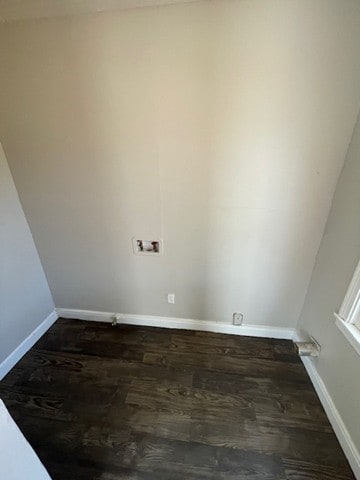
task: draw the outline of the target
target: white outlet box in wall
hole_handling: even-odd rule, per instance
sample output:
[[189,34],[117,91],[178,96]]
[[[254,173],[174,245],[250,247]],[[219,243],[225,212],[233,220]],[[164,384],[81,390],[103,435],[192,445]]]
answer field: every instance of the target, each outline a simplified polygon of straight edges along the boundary
[[152,239],[145,239],[138,237],[133,237],[132,240],[133,250],[134,254],[139,255],[161,255],[163,251],[163,244],[162,240],[158,238]]

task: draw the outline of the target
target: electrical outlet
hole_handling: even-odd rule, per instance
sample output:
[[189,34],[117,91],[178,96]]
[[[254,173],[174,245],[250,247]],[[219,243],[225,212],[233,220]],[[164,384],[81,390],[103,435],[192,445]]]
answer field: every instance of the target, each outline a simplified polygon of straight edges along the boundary
[[175,304],[175,294],[173,293],[168,293],[167,296],[167,302],[170,304]]
[[243,314],[241,313],[235,312],[233,315],[233,324],[236,325],[241,325],[243,321]]

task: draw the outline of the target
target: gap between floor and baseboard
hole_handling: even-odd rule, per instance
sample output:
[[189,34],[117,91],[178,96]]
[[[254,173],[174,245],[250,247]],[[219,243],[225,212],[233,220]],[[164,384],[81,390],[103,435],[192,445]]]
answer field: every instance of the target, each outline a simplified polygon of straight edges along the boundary
[[56,311],[59,317],[111,323],[115,317],[118,319],[118,324],[122,324],[146,326],[179,329],[209,331],[210,332],[250,336],[292,340],[295,332],[294,328],[264,326],[260,325],[235,325],[223,322],[182,318],[145,315],[124,314],[120,314],[112,312],[105,312],[73,309],[57,308]]
[[0,382],[5,376],[15,365],[32,347],[43,335],[55,322],[59,318],[55,310],[50,313],[46,319],[39,325],[18,345],[8,357],[0,363]]

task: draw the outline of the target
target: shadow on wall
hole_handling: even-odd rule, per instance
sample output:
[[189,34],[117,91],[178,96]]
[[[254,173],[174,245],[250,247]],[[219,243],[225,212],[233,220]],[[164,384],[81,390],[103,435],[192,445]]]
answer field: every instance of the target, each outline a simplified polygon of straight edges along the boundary
[[[353,61],[360,35],[356,27],[360,12],[355,2],[312,5],[310,16],[307,4],[300,2],[251,2],[210,2],[47,21],[5,27],[3,33],[9,52],[5,84],[4,115],[0,128],[21,197],[58,307],[231,321],[234,310],[245,313],[245,323],[294,327],[301,309],[335,185],[352,131],[359,97],[360,74]],[[132,237],[147,239],[163,238],[164,254],[158,258],[132,255]],[[166,304],[167,292],[176,292],[176,305]]]

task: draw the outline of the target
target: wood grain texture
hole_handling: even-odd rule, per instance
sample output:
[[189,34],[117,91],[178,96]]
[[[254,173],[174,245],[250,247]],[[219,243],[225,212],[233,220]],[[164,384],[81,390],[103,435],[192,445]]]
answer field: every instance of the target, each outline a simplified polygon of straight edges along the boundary
[[213,333],[126,326],[112,327],[106,324],[60,319],[0,383],[0,395],[22,431],[36,451],[54,480],[354,480],[353,475],[302,364],[294,352],[291,341],[233,336]]

